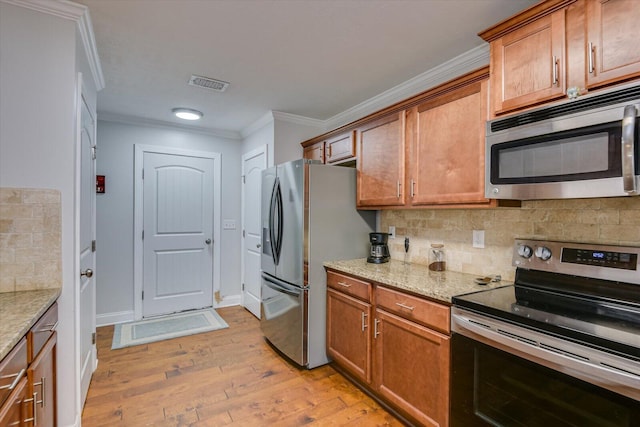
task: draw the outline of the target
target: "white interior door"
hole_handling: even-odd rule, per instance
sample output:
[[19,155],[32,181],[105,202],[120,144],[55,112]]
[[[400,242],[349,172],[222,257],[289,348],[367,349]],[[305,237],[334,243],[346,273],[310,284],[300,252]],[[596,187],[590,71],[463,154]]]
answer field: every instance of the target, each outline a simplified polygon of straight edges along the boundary
[[266,145],[243,156],[243,256],[243,287],[242,298],[244,307],[260,319],[261,287],[260,271],[261,263],[261,171],[266,168],[267,162]]
[[214,159],[208,158],[149,152],[143,153],[143,317],[153,316],[187,310],[213,306],[213,183]]
[[94,245],[96,229],[95,213],[96,199],[95,152],[95,120],[82,96],[81,101],[80,126],[80,143],[79,224],[79,253],[80,257],[79,304],[79,341],[81,370],[80,374],[81,390],[81,405],[85,402],[91,378],[96,366],[96,349],[94,337],[96,326],[96,317],[95,262],[95,249]]

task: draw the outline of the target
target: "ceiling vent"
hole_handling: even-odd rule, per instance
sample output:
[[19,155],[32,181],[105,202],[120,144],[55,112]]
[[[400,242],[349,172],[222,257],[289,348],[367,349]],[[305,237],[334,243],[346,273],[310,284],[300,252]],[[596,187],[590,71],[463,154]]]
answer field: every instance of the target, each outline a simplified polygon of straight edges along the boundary
[[189,81],[189,85],[195,86],[211,90],[218,92],[224,92],[229,85],[229,82],[227,82],[202,76],[192,75]]

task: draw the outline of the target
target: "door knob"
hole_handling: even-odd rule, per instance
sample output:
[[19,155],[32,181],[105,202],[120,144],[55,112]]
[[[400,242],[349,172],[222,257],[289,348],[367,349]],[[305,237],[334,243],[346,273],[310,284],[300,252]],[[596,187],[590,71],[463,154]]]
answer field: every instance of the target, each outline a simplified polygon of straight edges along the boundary
[[261,248],[261,244],[256,244],[256,248],[259,248],[257,249]]
[[211,244],[212,242],[212,240],[210,239],[206,239],[205,242],[207,245]]
[[87,269],[83,271],[81,271],[81,276],[86,276],[87,278],[91,278],[93,275],[93,270],[91,269]]

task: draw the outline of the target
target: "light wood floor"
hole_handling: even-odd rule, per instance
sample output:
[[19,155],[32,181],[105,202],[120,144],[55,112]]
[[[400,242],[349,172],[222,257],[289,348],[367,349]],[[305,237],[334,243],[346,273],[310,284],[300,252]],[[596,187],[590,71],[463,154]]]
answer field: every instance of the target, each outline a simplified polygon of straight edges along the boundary
[[117,350],[110,350],[114,327],[97,328],[97,341],[99,364],[92,380],[82,418],[83,427],[120,425],[127,426],[297,426],[309,424],[343,426],[401,426],[401,423],[329,366],[325,366],[311,370],[300,370],[283,360],[264,340],[259,327],[259,321],[241,307],[232,307],[217,310],[229,325],[227,329]]

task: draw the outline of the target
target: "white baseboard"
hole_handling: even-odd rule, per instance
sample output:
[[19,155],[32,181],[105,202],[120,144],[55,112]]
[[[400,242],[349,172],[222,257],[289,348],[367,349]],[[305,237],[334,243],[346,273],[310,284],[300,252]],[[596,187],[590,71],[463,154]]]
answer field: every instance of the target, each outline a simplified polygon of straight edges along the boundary
[[236,295],[232,295],[223,297],[222,301],[218,302],[219,301],[214,301],[214,308],[219,308],[232,306],[241,305],[241,303],[242,299],[240,294]]
[[134,320],[134,310],[125,311],[100,314],[96,315],[96,327],[118,324],[119,323],[129,322]]

